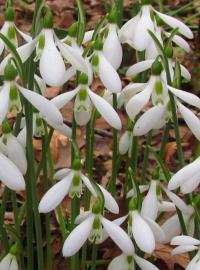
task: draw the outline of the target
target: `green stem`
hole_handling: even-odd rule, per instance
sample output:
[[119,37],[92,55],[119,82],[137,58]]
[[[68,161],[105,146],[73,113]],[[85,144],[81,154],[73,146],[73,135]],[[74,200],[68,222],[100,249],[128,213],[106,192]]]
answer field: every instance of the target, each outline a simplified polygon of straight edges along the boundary
[[6,186],[3,193],[2,204],[1,202],[0,217],[0,238],[3,244],[3,250],[5,250],[6,254],[9,250],[9,244],[7,235],[6,231],[4,227],[4,217],[6,209],[7,203],[8,198],[10,191]]
[[97,256],[97,245],[96,245],[94,240],[92,247],[92,261],[91,270],[96,270],[96,266]]
[[159,154],[161,158],[163,158],[166,144],[168,140],[169,137],[170,123],[168,122],[165,127],[164,132],[162,139],[160,150],[160,153]]
[[149,151],[149,147],[151,143],[152,137],[152,131],[150,131],[147,136],[146,145],[144,153],[143,164],[141,176],[141,184],[144,184],[145,182],[146,177],[147,173],[148,163]]

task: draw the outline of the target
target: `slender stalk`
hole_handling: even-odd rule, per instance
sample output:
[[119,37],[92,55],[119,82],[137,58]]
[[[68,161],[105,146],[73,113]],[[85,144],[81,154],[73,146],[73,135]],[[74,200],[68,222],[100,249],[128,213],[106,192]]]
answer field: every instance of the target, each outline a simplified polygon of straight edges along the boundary
[[8,198],[10,191],[7,187],[5,187],[3,195],[2,200],[0,211],[0,238],[3,244],[3,250],[7,253],[9,250],[9,244],[7,235],[6,231],[4,227],[4,217],[6,209],[7,203]]
[[149,147],[151,143],[152,137],[152,131],[150,131],[147,136],[146,146],[145,148],[144,155],[143,164],[141,176],[141,184],[144,184],[145,182],[147,172],[148,164],[149,151]]
[[[117,166],[118,148],[118,131],[115,129],[113,129],[113,134],[112,157],[112,176],[110,182],[110,186],[109,184],[110,191],[113,196],[115,196],[116,192],[116,186],[117,170]],[[117,109],[117,95],[115,94],[113,94],[113,107],[116,111]]]
[[165,149],[165,146],[167,142],[169,137],[170,123],[167,123],[165,127],[164,132],[162,139],[160,150],[160,153],[159,154],[161,158],[163,158]]
[[94,240],[92,247],[92,261],[91,270],[96,270],[96,266],[97,256],[97,245],[96,245]]

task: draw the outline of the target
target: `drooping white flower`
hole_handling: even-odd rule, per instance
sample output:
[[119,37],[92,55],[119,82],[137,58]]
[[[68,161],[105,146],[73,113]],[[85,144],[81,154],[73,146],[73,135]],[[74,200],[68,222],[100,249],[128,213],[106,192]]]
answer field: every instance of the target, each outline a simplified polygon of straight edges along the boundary
[[75,97],[74,108],[74,113],[76,122],[80,125],[85,125],[90,119],[92,111],[92,103],[105,120],[113,127],[117,129],[121,129],[121,121],[117,113],[107,101],[103,98],[94,93],[89,87],[88,84],[88,79],[86,75],[87,74],[81,74],[79,84],[77,88],[73,90],[60,95],[59,95],[50,101],[56,105],[58,109],[60,109],[71,100]]
[[[82,194],[82,187],[84,183],[94,197],[97,197],[97,193],[90,181],[83,173],[82,175],[80,168],[70,169],[66,168],[60,170],[55,174],[54,179],[60,181],[56,183],[53,187],[51,187],[41,200],[39,206],[39,212],[44,213],[50,212],[58,206],[67,194],[72,198],[75,196],[80,198]],[[105,207],[110,211],[117,214],[119,212],[119,208],[115,200],[107,190],[100,185],[98,185],[102,192],[105,200]]]
[[134,251],[134,247],[132,242],[126,232],[113,222],[112,222],[107,219],[103,217],[99,211],[93,211],[88,213],[86,219],[77,226],[69,235],[65,241],[63,247],[63,256],[68,257],[72,256],[78,251],[88,238],[91,241],[100,241],[102,237],[102,229],[104,229],[109,236],[119,247],[124,253],[131,256]]
[[181,187],[181,191],[184,193],[189,193],[195,190],[198,186],[200,182],[199,175],[200,177],[199,170],[200,162],[200,158],[197,159],[184,167],[183,168],[173,175],[168,184],[168,188],[171,190],[174,190],[178,188],[179,187]]
[[142,270],[157,270],[159,269],[147,260],[140,257],[135,254],[134,254],[131,256],[127,256],[127,255],[123,253],[119,256],[118,256],[112,260],[108,267],[108,270],[114,270],[118,269],[125,270],[135,270],[135,264],[137,264],[140,268]]
[[20,269],[18,267],[18,265],[17,261],[16,256],[12,255],[13,254],[8,253],[2,260],[0,263],[0,270],[16,270]]

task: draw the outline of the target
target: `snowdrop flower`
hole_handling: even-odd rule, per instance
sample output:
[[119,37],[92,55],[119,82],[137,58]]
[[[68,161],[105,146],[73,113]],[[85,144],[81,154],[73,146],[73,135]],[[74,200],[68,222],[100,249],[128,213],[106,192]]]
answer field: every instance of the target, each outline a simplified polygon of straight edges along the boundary
[[[1,144],[0,144],[0,148],[5,155],[17,166],[23,175],[25,175],[27,168],[27,163],[25,149],[14,135],[11,133],[12,131],[7,121],[4,121],[2,125],[2,130],[3,134],[1,138],[0,139]],[[1,148],[2,144],[3,146],[3,148]]]
[[21,94],[38,110],[40,114],[44,119],[53,123],[57,126],[63,126],[63,118],[61,114],[54,104],[41,95],[38,94],[17,84],[15,80],[16,78],[16,71],[12,64],[8,63],[5,68],[4,75],[5,80],[1,90],[0,91],[0,124],[2,123],[6,116],[8,112],[15,112],[17,113],[21,111],[21,107],[20,96],[19,94]]
[[199,165],[200,167],[200,158],[197,159],[184,167],[176,173],[173,175],[168,184],[168,189],[170,190],[174,190],[180,187],[182,192],[185,194],[193,192],[198,186],[200,182]]
[[197,253],[189,263],[186,269],[187,270],[198,270],[200,266],[200,251],[199,247],[200,245],[200,241],[197,239],[184,235],[180,235],[182,236],[177,236],[172,239],[171,244],[172,245],[177,245],[177,247],[172,251],[172,255],[177,255],[183,253],[190,252],[195,250],[199,250],[198,251]]
[[[121,91],[122,85],[120,78],[117,72],[110,62],[109,62],[104,54],[103,49],[103,43],[99,37],[95,42],[94,47],[94,52],[92,56],[91,63],[94,71],[99,77],[106,89],[112,92],[113,93],[118,93]],[[108,50],[105,46],[106,54],[108,54]],[[112,35],[112,30],[111,33]]]
[[148,261],[136,255],[135,253],[131,256],[127,256],[127,255],[123,253],[119,256],[118,256],[112,260],[108,267],[108,270],[114,270],[118,269],[129,270],[135,270],[135,264],[137,264],[140,268],[142,270],[159,270],[158,268]]
[[88,238],[92,242],[96,241],[100,241],[102,237],[102,232],[103,228],[109,236],[119,247],[124,253],[131,256],[134,251],[134,247],[132,242],[126,232],[113,222],[110,221],[102,216],[101,212],[101,208],[98,202],[94,204],[91,212],[87,213],[87,217],[71,232],[65,241],[63,247],[63,256],[68,257],[73,256],[82,246]]
[[18,267],[18,265],[17,261],[16,256],[12,255],[13,254],[8,253],[2,260],[0,263],[0,270],[16,270],[20,269]]
[[[19,46],[18,45],[17,37],[16,32],[17,31],[22,37],[26,42],[30,42],[32,39],[30,36],[20,31],[15,25],[13,21],[14,21],[14,10],[12,7],[8,7],[6,10],[5,15],[5,21],[0,32],[10,40],[15,47]],[[1,55],[5,47],[5,45],[1,38],[0,40],[0,55]]]
[[[68,80],[69,73],[68,69],[66,72],[65,64],[63,58],[71,64],[74,69],[87,73],[88,69],[84,59],[81,55],[81,53],[79,49],[72,47],[61,41],[57,38],[54,32],[53,27],[53,19],[52,12],[48,11],[44,19],[44,28],[40,34],[38,42],[36,49],[36,56],[35,61],[39,60],[39,67],[40,73],[45,83],[51,86],[59,86],[63,85],[66,80]],[[57,48],[58,45],[59,51]]]
[[[75,160],[73,164],[72,169],[65,168],[60,170],[55,174],[54,178],[60,181],[53,186],[43,197],[40,202],[39,207],[39,212],[43,213],[47,213],[56,208],[67,194],[72,198],[76,197],[80,198],[82,194],[82,188],[83,182],[95,198],[97,194],[93,186],[90,181],[86,176],[81,173],[80,168],[80,160]],[[119,208],[115,200],[107,190],[102,187],[103,186],[98,185],[102,192],[104,196],[105,202],[105,207],[110,211],[117,214],[119,212]]]
[[86,74],[80,74],[79,84],[77,88],[73,90],[60,95],[59,95],[51,100],[57,107],[59,109],[60,109],[71,100],[76,96],[74,104],[74,113],[76,122],[80,125],[85,125],[90,119],[92,111],[92,102],[98,111],[107,122],[113,127],[117,129],[121,129],[121,121],[117,113],[107,101],[93,92],[94,91],[91,91],[88,85],[88,78]]
[[[150,30],[156,34],[156,30],[155,30],[157,26],[155,18],[157,16],[166,24],[173,28],[178,28],[178,32],[183,35],[187,38],[193,38],[193,34],[191,30],[183,23],[177,19],[159,12],[154,9],[150,4],[149,1],[143,1],[141,9],[137,15],[126,23],[122,27],[120,31],[120,39],[122,43],[127,43],[129,44],[138,51],[143,51],[147,49],[151,43],[151,37],[148,31]],[[143,35],[140,34],[143,33]]]

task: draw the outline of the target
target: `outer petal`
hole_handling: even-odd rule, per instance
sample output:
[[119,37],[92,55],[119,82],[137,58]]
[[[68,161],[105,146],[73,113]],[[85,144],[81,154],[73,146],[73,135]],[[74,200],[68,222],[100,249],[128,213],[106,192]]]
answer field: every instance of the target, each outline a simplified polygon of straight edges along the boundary
[[44,195],[39,204],[39,212],[42,213],[47,213],[53,210],[60,204],[63,199],[67,194],[69,190],[71,183],[73,175],[73,172],[71,172],[63,179],[57,183],[47,191],[48,192]]
[[158,206],[159,212],[167,212],[176,211],[176,207],[175,207],[174,203],[166,201],[161,201],[163,202],[158,202]]
[[148,261],[140,257],[135,254],[134,253],[134,258],[137,264],[141,269],[142,270],[159,270],[158,268]]
[[104,43],[103,48],[103,52],[106,58],[109,62],[115,69],[116,70],[120,67],[122,60],[122,49],[117,33],[117,25],[115,24],[110,24],[108,29],[109,29],[108,35],[105,40]]
[[142,51],[146,49],[151,41],[151,37],[148,31],[149,30],[154,31],[154,24],[151,18],[150,14],[151,10],[151,6],[149,5],[144,5],[141,10],[142,14],[135,29],[133,37],[133,44],[135,49],[139,51]]
[[72,134],[72,132],[71,128],[70,128],[66,125],[63,123],[60,125],[58,125],[48,119],[45,119],[48,124],[56,130],[57,130],[63,134],[65,136],[69,138],[71,138]]
[[133,37],[134,33],[135,30],[138,22],[140,18],[140,14],[139,14],[137,15],[125,23],[119,31],[119,38],[122,44],[123,43],[127,43],[125,42],[129,43],[130,40],[132,42]]
[[148,84],[143,91],[136,95],[131,98],[127,104],[126,109],[127,113],[132,120],[136,119],[135,118],[135,117],[149,101],[151,94],[153,90],[156,78],[153,76],[151,76],[151,77]]
[[2,154],[0,152],[0,169],[1,167],[0,174],[0,178],[3,183],[11,189],[17,191],[24,190],[25,188],[25,182],[23,177],[21,173],[14,163],[12,162],[6,157]]
[[163,242],[165,238],[165,236],[164,232],[160,226],[160,225],[155,222],[151,219],[147,217],[144,218],[146,222],[147,222],[151,229],[154,235],[156,243],[157,242]]
[[199,158],[194,161],[180,170],[175,174],[173,175],[168,184],[168,189],[173,190],[177,188],[188,179],[189,179],[193,176],[197,174],[199,171],[200,162],[200,158]]
[[113,222],[110,221],[102,217],[101,221],[103,225],[105,230],[113,241],[117,244],[120,249],[126,254],[130,256],[132,256],[134,252],[134,247],[132,242],[126,232]]
[[134,126],[133,132],[135,136],[141,136],[146,134],[155,127],[158,122],[162,119],[165,113],[166,109],[166,107],[162,105],[158,105],[151,108],[142,115],[137,121]]
[[92,40],[92,35],[93,37],[94,30],[89,30],[91,31],[86,31],[84,35],[83,42],[83,44],[88,42]]
[[22,146],[18,141],[16,137],[11,134],[8,137],[7,147],[8,151],[8,158],[19,168],[23,175],[26,173],[27,169],[27,162],[26,157],[25,150]]
[[13,257],[12,260],[12,262],[11,262],[9,270],[18,270],[18,266],[17,262],[16,257]]
[[197,139],[200,140],[200,121],[198,117],[190,110],[183,105],[179,102],[177,102],[179,110],[183,117],[185,121],[189,128]]
[[46,84],[50,85],[51,86],[59,86],[63,85],[63,83],[65,72],[65,65],[60,53],[59,52],[56,47],[53,36],[53,31],[49,29],[44,31],[45,37],[45,46],[42,52],[39,65],[40,73]]
[[157,181],[152,180],[150,186],[149,190],[143,201],[142,205],[141,214],[143,217],[147,217],[153,220],[155,220],[157,218],[158,210],[158,201],[156,192],[157,188]]
[[91,211],[85,211],[81,213],[76,217],[75,222],[75,224],[80,224],[81,223],[85,220],[91,215]]
[[62,125],[63,121],[63,118],[61,114],[55,105],[44,97],[43,96],[36,93],[20,86],[18,86],[18,88],[24,97],[39,111],[43,118],[46,118],[57,125]]
[[116,93],[120,92],[122,88],[122,84],[120,78],[118,74],[114,68],[108,61],[105,57],[102,52],[100,52],[98,53],[99,59],[99,76],[102,82],[106,88],[110,91],[114,93]]
[[174,256],[177,255],[184,253],[190,252],[198,249],[199,248],[193,245],[182,245],[184,246],[179,246],[172,250],[171,254]]
[[136,94],[144,89],[147,84],[145,83],[130,83],[124,88],[123,89],[120,95],[122,95],[123,96],[126,103]]
[[26,42],[31,42],[32,41],[32,37],[30,35],[26,34],[19,29],[15,26],[15,28],[17,31],[22,37]]
[[191,79],[191,75],[189,71],[188,72],[187,68],[182,65],[180,65],[181,72],[182,78],[183,76],[186,80],[190,81]]
[[94,93],[90,90],[89,89],[88,93],[92,101],[96,108],[105,120],[114,128],[119,130],[120,128],[121,130],[121,121],[117,113],[109,103],[101,97]]
[[181,90],[174,88],[168,85],[168,89],[176,96],[185,102],[189,104],[198,108],[200,108],[200,98],[198,97],[194,94]]
[[173,238],[170,244],[171,245],[200,245],[200,240],[197,239],[186,235],[180,235],[182,236],[177,236]]
[[180,185],[181,191],[184,194],[190,193],[192,192],[199,186],[200,182],[200,175],[198,172],[197,174],[193,176],[186,181],[185,181]]
[[34,76],[34,78],[38,85],[40,89],[43,96],[45,96],[46,92],[46,85],[42,78],[37,75],[36,73]]
[[115,214],[118,214],[119,212],[119,207],[117,203],[113,197],[105,188],[100,185],[98,185],[102,192],[104,196],[105,202],[105,207],[111,212]]
[[189,27],[188,27],[182,22],[175,18],[165,14],[159,12],[155,10],[154,10],[164,22],[173,28],[177,28],[178,26],[179,30],[177,31],[183,35],[188,38],[191,39],[193,38],[193,34]]
[[7,255],[1,260],[0,265],[0,270],[9,270],[9,267],[11,262],[12,256],[9,254]]
[[122,155],[126,154],[128,151],[130,144],[130,133],[129,131],[125,131],[123,135],[121,137],[119,141],[119,153]]
[[9,82],[5,82],[1,90],[0,91],[0,125],[1,125],[6,116],[8,111],[9,101],[9,96],[10,84]]
[[60,180],[64,178],[65,176],[66,178],[66,175],[72,170],[68,168],[64,168],[62,169],[61,169],[57,171],[56,172],[54,175],[54,179],[56,180]]
[[151,60],[147,60],[139,62],[130,67],[129,68],[126,73],[126,76],[130,76],[132,77],[138,74],[139,73],[140,73],[149,69],[150,69],[154,61],[153,59],[149,59]]
[[151,254],[154,251],[155,247],[155,239],[152,231],[149,226],[146,222],[140,215],[138,212],[139,211],[135,211],[134,210],[133,215],[132,232],[135,240],[139,248],[143,251]]
[[114,270],[118,269],[123,270],[129,270],[129,264],[128,266],[127,256],[124,254],[120,254],[122,255],[118,256],[112,260],[108,267],[108,270]]
[[61,52],[61,53],[66,60],[72,65],[75,70],[78,70],[87,74],[88,72],[88,70],[87,65],[85,60],[82,56],[80,50],[74,48],[64,43],[63,43],[57,39],[57,44]]
[[[190,47],[188,43],[180,36],[179,35],[175,35],[172,40],[173,42],[188,53],[190,52]],[[168,37],[170,36],[170,33],[166,32],[163,33]]]
[[170,242],[173,237],[179,235],[181,233],[181,229],[178,217],[179,216],[175,215],[171,217],[165,222],[164,222],[162,226],[161,226],[165,234],[165,241],[164,239],[163,243],[167,243]]
[[94,215],[91,214],[91,215],[73,230],[69,235],[65,241],[64,244],[62,252],[63,252],[63,256],[68,257],[73,256],[81,247],[85,242],[89,236],[90,232],[91,232],[94,219]]
[[51,100],[52,104],[53,102],[57,108],[60,109],[65,106],[68,102],[72,100],[74,96],[78,93],[79,89],[79,87],[77,87],[77,88],[73,90],[59,95],[55,97]]

